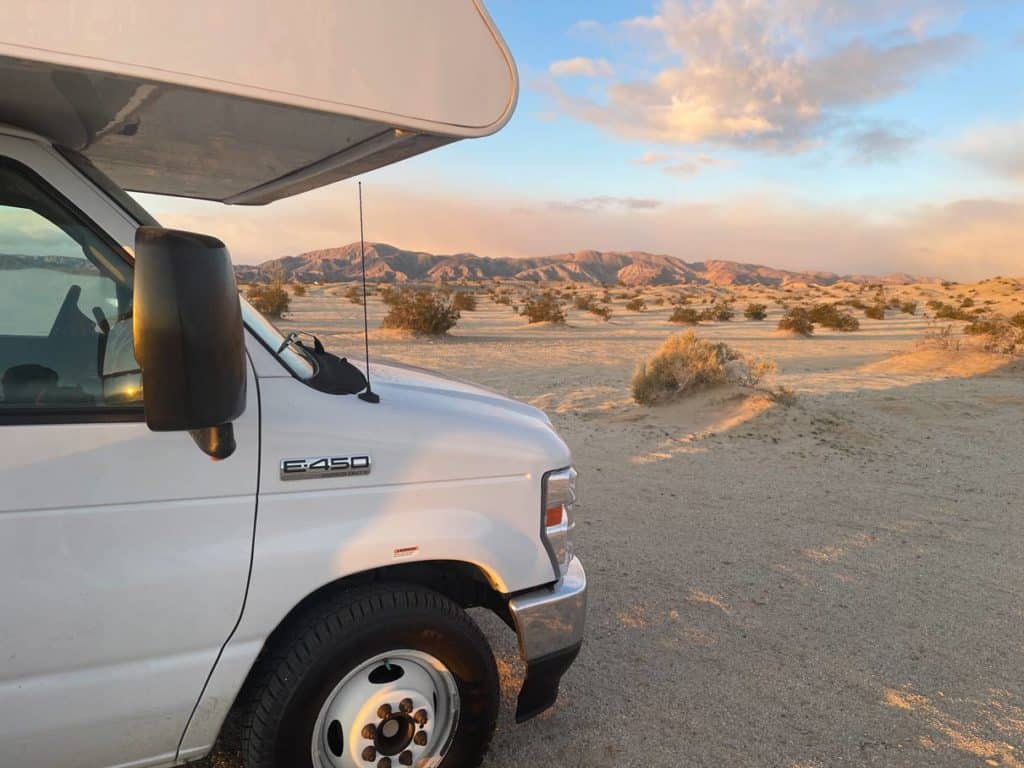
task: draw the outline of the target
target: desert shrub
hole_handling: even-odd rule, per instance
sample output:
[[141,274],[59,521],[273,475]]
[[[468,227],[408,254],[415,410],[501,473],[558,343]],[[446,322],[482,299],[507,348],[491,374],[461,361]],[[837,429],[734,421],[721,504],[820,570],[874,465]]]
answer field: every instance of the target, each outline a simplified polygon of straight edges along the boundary
[[961,308],[970,308],[975,306],[975,300],[969,297],[965,297],[961,302]]
[[807,337],[812,335],[814,331],[814,326],[806,309],[799,307],[795,307],[788,310],[785,315],[781,318],[777,326],[778,330],[787,331],[799,335]]
[[973,319],[970,314],[966,312],[961,308],[949,304],[945,304],[940,302],[939,306],[935,308],[935,317],[938,319],[961,320],[969,320]]
[[289,296],[282,282],[277,279],[268,284],[254,284],[248,290],[246,296],[251,305],[262,314],[269,317],[279,317],[289,309],[290,301]]
[[1009,318],[1009,323],[1013,326],[1019,328],[1024,328],[1024,311],[1017,313]]
[[714,343],[696,336],[695,332],[689,331],[668,338],[649,361],[639,363],[631,383],[633,396],[636,402],[643,405],[652,405],[668,401],[702,388],[731,383],[752,387],[765,375],[775,369],[774,363],[766,360],[749,358],[723,343]]
[[758,303],[749,303],[744,312],[744,317],[749,320],[761,321],[767,318],[767,305]]
[[864,311],[865,316],[870,319],[883,320],[885,319],[886,304],[882,303],[876,303],[867,307]]
[[664,298],[660,296],[656,296],[651,300],[651,304],[655,306],[662,306],[666,303]]
[[292,287],[292,294],[297,297],[301,297],[306,295],[306,287],[301,283],[295,283]]
[[363,295],[360,286],[353,284],[347,290],[344,295],[351,303],[358,305],[363,304]]
[[592,304],[587,311],[601,318],[606,322],[609,321],[613,313],[611,306]]
[[695,309],[683,306],[676,306],[669,318],[669,322],[680,324],[684,324],[697,325],[700,319],[700,313]]
[[812,308],[808,313],[811,322],[817,325],[845,332],[850,332],[858,330],[860,326],[859,321],[850,314],[842,312],[833,304],[819,304]]
[[868,305],[864,301],[859,298],[853,298],[846,303],[852,308],[860,310],[866,310]]
[[640,297],[634,297],[627,303],[625,308],[630,311],[641,312],[646,311],[647,308],[644,299]]
[[1011,354],[1020,349],[1024,349],[1024,327],[1014,325],[1008,318],[1001,316],[993,316],[985,318],[979,318],[966,325],[963,330],[967,334],[982,337],[982,348],[987,351],[1007,354]]
[[554,295],[550,291],[538,296],[532,296],[528,297],[522,307],[521,314],[526,317],[530,323],[548,322],[560,324],[565,322],[565,313]]
[[499,305],[512,306],[512,298],[510,295],[503,293],[496,293],[493,298],[494,303]]
[[452,298],[452,306],[459,311],[475,311],[477,308],[477,300],[475,294],[467,291],[456,292]]
[[960,339],[955,335],[951,324],[942,324],[932,320],[929,323],[923,338],[923,346],[952,351],[959,351],[961,344]]
[[392,307],[400,299],[403,292],[399,289],[390,285],[381,285],[378,291],[382,302],[385,306]]
[[723,322],[731,320],[735,313],[729,303],[720,303],[707,308],[700,313],[700,319],[719,322]]
[[575,308],[582,311],[589,311],[596,303],[593,296],[580,295],[575,297],[574,304]]
[[909,300],[907,301],[902,301],[899,305],[899,309],[902,313],[912,315],[916,314],[918,306],[918,302]]
[[381,323],[382,327],[407,330],[420,335],[442,335],[455,326],[460,316],[459,310],[453,306],[452,301],[441,295],[428,290],[393,291],[390,299],[389,310]]

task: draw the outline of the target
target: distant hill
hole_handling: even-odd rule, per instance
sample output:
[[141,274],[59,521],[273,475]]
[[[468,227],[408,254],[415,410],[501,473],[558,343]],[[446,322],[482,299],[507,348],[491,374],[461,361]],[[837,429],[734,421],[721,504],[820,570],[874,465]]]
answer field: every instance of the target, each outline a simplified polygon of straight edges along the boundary
[[[367,278],[373,281],[394,283],[502,279],[536,282],[572,282],[586,284],[621,284],[631,286],[688,284],[721,286],[752,284],[777,287],[792,284],[830,285],[838,282],[900,284],[939,281],[935,278],[898,274],[882,276],[848,275],[814,271],[806,272],[782,270],[760,265],[718,260],[687,262],[673,256],[634,251],[625,252],[588,250],[537,258],[492,258],[469,253],[442,255],[401,249],[384,243],[366,243]],[[236,265],[236,276],[242,282],[259,282],[279,273],[282,279],[307,283],[358,280],[360,273],[359,243],[277,258],[256,266]]]

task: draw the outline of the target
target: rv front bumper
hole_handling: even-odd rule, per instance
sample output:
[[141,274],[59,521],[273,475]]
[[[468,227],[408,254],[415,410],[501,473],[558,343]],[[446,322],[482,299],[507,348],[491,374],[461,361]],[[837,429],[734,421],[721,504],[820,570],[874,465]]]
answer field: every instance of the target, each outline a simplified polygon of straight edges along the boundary
[[573,662],[581,647],[587,606],[587,583],[585,571],[578,558],[573,557],[561,579],[552,586],[517,595],[509,600],[509,609],[518,635],[520,654],[527,666],[526,677],[518,698],[516,721],[522,722],[535,716],[552,706],[557,698],[560,678]]

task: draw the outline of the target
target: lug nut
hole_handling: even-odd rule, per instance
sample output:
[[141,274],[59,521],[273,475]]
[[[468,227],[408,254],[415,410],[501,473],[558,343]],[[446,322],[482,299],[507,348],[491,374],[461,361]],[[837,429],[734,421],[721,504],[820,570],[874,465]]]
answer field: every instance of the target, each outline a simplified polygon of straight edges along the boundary
[[391,768],[391,761],[389,757],[384,757],[379,760],[377,764],[377,768]]
[[368,746],[362,751],[361,756],[364,761],[369,762],[373,762],[376,758],[376,750],[373,746]]
[[406,766],[411,766],[413,761],[413,756],[411,751],[406,750],[400,754],[399,759],[399,764]]
[[414,743],[418,746],[426,746],[428,738],[427,733],[423,731],[420,731],[415,734],[413,739]]
[[378,718],[383,720],[389,718],[392,714],[392,708],[390,704],[383,704],[378,708],[377,713]]
[[419,709],[413,717],[414,721],[421,727],[425,726],[428,721],[428,715],[426,709]]
[[413,708],[413,701],[409,698],[405,698],[400,701],[399,708],[401,712],[407,714],[411,712]]
[[362,738],[371,740],[375,738],[376,734],[376,725],[371,723],[364,726],[361,732]]

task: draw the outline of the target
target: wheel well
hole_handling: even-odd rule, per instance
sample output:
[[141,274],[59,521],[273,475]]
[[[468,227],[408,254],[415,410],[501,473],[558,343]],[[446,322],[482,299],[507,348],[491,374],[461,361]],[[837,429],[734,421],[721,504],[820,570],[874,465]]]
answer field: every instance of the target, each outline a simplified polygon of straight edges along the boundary
[[430,588],[444,595],[463,608],[484,607],[493,611],[511,627],[513,626],[506,599],[492,587],[484,571],[477,566],[463,561],[423,561],[385,566],[346,576],[324,585],[308,595],[292,608],[268,637],[268,645],[280,629],[288,624],[292,618],[326,597],[351,588],[376,583],[390,582],[415,585]]
[[514,624],[505,598],[493,588],[482,569],[472,564],[461,561],[428,561],[392,565],[373,569],[343,577],[322,586],[305,597],[289,611],[269,635],[240,689],[225,721],[222,725],[217,741],[221,748],[234,749],[237,745],[237,719],[247,700],[250,683],[260,666],[260,662],[292,623],[320,603],[341,592],[354,588],[376,583],[390,583],[423,586],[441,593],[463,608],[484,607],[493,611],[513,630]]

